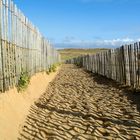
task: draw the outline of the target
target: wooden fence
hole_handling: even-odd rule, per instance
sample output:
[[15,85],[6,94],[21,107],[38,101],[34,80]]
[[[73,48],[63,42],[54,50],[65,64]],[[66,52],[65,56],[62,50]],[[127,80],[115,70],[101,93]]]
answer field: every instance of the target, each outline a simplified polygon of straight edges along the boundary
[[30,76],[36,73],[37,72],[44,71],[49,68],[52,64],[58,62],[59,60],[59,56],[58,52],[54,49],[48,40],[44,38],[36,27],[32,24],[16,6],[13,2],[12,0],[0,0],[0,91],[4,91],[17,84],[19,79],[22,72],[27,72]]
[[85,68],[86,70],[91,71],[94,73],[96,73],[108,77],[106,78],[110,78],[122,84],[130,86],[134,88],[139,88],[140,86],[140,42],[138,42],[130,45],[126,45],[116,49],[113,49],[105,51],[98,53],[95,55],[90,55],[80,56],[76,58],[71,59],[66,61],[67,63],[71,63],[79,65]]

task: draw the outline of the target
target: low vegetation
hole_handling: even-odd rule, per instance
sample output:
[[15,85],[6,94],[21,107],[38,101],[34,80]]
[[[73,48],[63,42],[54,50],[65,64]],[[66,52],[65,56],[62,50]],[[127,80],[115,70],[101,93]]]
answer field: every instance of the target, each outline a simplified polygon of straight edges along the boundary
[[82,67],[83,63],[82,65],[82,62],[78,62],[74,64],[77,65],[75,66]]
[[50,73],[55,72],[56,72],[56,69],[57,67],[54,63],[49,69],[49,71]]
[[61,63],[56,63],[58,64],[54,64],[50,66],[50,67],[46,72],[48,75],[53,72],[56,72],[57,68],[57,67],[61,65]]
[[[17,88],[18,92],[26,90],[30,82],[30,77],[27,72],[22,72],[18,81],[18,83]],[[61,63],[56,63],[58,64],[54,64],[50,66],[50,67],[46,72],[48,75],[53,72],[56,72],[57,68],[57,67],[61,65]]]
[[91,54],[95,54],[102,51],[106,51],[108,49],[102,48],[97,48],[95,49],[60,49],[58,50],[61,56],[61,60],[64,61],[72,58],[77,57],[81,55]]
[[24,91],[28,86],[30,82],[30,78],[27,72],[22,72],[20,76],[20,80],[19,78],[17,87],[18,91]]

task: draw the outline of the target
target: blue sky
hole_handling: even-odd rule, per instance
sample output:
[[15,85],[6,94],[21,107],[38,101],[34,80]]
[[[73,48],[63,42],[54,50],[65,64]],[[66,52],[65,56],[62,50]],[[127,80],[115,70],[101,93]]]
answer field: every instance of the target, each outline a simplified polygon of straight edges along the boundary
[[139,10],[140,4],[140,0],[39,0],[41,1],[33,0],[13,0],[17,5],[30,20],[39,28],[43,35],[47,37],[50,40],[58,47],[114,47],[118,47],[119,45],[134,42],[140,40],[140,14]]

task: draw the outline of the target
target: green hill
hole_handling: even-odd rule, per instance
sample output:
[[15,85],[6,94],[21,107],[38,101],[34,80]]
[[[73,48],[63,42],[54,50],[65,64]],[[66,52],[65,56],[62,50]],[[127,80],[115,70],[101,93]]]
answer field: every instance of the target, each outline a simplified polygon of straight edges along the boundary
[[106,51],[108,49],[100,48],[97,48],[93,49],[60,49],[58,50],[61,55],[61,59],[62,61],[70,59],[81,55],[90,54],[94,54],[102,51]]

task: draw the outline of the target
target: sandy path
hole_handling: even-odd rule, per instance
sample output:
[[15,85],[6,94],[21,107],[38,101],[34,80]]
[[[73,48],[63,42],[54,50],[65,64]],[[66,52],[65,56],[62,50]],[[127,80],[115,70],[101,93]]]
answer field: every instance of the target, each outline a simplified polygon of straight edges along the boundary
[[49,86],[47,90],[34,105],[31,106],[29,115],[27,117],[26,121],[23,125],[20,135],[19,140],[82,140],[105,140],[103,139],[112,140],[126,140],[124,139],[133,140],[140,140],[140,114],[135,104],[132,105],[122,90],[118,89],[113,85],[112,81],[96,76],[92,76],[81,69],[75,66],[71,65],[63,65],[61,70],[55,79]]
[[[0,140],[16,140],[19,134],[19,130],[21,126],[25,120],[27,115],[28,115],[30,107],[42,94],[46,89],[49,84],[55,77],[59,71],[60,70],[60,66],[55,73],[50,73],[52,74],[48,75],[44,72],[41,72],[36,74],[31,77],[30,82],[27,89],[23,92],[18,93],[17,90],[17,88],[13,88],[9,90],[4,93],[0,93]],[[42,84],[37,84],[40,82]]]

